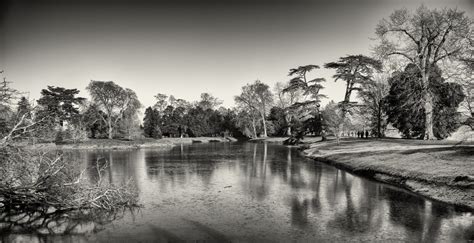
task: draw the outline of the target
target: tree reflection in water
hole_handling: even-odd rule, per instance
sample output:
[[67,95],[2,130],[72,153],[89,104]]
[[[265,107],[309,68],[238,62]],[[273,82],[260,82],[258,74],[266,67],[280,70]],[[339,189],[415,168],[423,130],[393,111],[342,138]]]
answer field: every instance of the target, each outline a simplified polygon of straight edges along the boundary
[[[142,201],[145,205],[142,223],[148,227],[140,231],[150,234],[149,239],[179,239],[195,239],[193,235],[189,236],[180,232],[195,232],[221,239],[252,241],[265,234],[268,240],[300,240],[304,241],[318,239],[363,240],[380,239],[390,235],[397,241],[408,241],[431,242],[442,240],[451,241],[465,241],[474,237],[472,213],[457,212],[454,207],[430,201],[397,188],[367,180],[324,164],[302,158],[296,149],[282,146],[262,143],[231,144],[201,144],[177,146],[167,151],[158,151],[153,149],[88,153],[87,160],[92,161],[100,155],[114,162],[107,174],[110,183],[121,182],[131,177],[135,179]],[[90,178],[97,177],[91,171]]]
[[81,239],[81,235],[97,232],[103,229],[105,225],[123,217],[125,213],[135,214],[138,210],[137,208],[125,208],[121,210],[110,211],[85,209],[77,210],[58,210],[51,206],[47,207],[38,206],[37,208],[31,208],[27,210],[23,209],[19,210],[14,208],[2,207],[0,210],[0,238],[6,242],[15,241],[22,239],[29,239],[28,242],[32,242],[56,237],[58,235],[76,235],[73,238]]

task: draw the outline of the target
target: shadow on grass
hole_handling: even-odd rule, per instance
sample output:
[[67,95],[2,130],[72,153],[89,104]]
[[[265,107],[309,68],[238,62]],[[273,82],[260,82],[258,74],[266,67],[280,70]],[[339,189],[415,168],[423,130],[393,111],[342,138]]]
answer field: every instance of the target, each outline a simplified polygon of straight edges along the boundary
[[433,148],[429,148],[411,149],[403,151],[399,151],[400,154],[405,154],[405,155],[417,153],[429,153],[440,152],[451,151],[453,152],[452,156],[463,156],[461,157],[469,156],[473,156],[474,154],[474,147],[464,146],[457,146],[455,147],[447,147]]

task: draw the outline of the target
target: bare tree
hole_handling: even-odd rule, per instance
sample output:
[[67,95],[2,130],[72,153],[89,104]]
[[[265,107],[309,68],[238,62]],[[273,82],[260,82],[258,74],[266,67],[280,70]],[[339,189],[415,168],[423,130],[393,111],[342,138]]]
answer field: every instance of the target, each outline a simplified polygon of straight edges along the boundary
[[405,59],[410,63],[414,64],[421,72],[421,80],[424,90],[423,98],[425,114],[425,139],[435,139],[433,132],[433,98],[429,88],[429,78],[432,69],[438,63],[445,60],[452,60],[460,55],[468,48],[472,38],[473,31],[472,26],[472,20],[467,17],[464,13],[456,9],[444,9],[440,10],[436,9],[431,10],[422,5],[413,14],[406,9],[397,10],[391,14],[389,18],[381,20],[376,29],[376,33],[380,41],[380,45],[375,50],[383,56],[397,55]]
[[[268,111],[273,100],[272,98],[272,94],[268,85],[265,84],[258,80],[257,80],[252,84],[248,84],[242,88],[242,92],[240,96],[236,96],[235,99],[236,103],[247,109],[250,114],[259,113],[262,121],[264,134],[262,136],[267,137],[266,119],[266,115]],[[255,121],[255,117],[251,115],[252,119],[252,124],[255,136],[256,136]]]

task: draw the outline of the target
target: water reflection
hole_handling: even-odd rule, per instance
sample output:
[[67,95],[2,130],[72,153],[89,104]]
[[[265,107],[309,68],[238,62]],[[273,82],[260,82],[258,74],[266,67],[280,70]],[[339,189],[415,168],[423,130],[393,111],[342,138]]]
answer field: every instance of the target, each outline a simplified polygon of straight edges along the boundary
[[[106,159],[112,162],[106,174],[108,183],[123,183],[132,177],[140,191],[140,201],[145,207],[139,215],[118,220],[111,226],[87,239],[95,241],[119,241],[188,240],[224,240],[251,241],[263,240],[284,241],[294,240],[309,241],[342,241],[346,240],[369,241],[412,241],[416,242],[465,241],[474,238],[474,217],[472,212],[462,212],[453,207],[429,201],[400,189],[366,180],[329,166],[302,158],[295,149],[277,145],[248,143],[214,143],[208,144],[181,145],[165,151],[152,149],[121,151],[86,152],[79,155],[91,166],[98,160]],[[98,180],[92,169],[88,175],[92,180]]]

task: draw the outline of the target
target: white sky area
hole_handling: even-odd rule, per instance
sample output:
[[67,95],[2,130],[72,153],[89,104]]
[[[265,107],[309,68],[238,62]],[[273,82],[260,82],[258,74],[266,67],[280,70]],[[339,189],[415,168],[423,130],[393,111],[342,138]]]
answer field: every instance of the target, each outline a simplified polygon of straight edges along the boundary
[[[163,93],[191,101],[198,100],[201,92],[208,92],[222,100],[225,107],[233,107],[234,96],[240,94],[241,87],[258,79],[271,86],[280,81],[289,81],[288,70],[300,65],[315,64],[320,66],[349,54],[361,54],[370,55],[376,25],[382,18],[387,17],[396,9],[402,8],[415,9],[423,3],[429,7],[457,7],[472,16],[474,3],[468,0],[424,1],[399,1],[381,0],[377,1],[340,1],[320,3],[303,2],[292,6],[288,4],[257,6],[200,6],[176,5],[168,6],[152,5],[113,5],[111,0],[107,5],[41,4],[11,4],[5,11],[1,30],[0,69],[16,89],[29,93],[30,99],[39,99],[41,89],[49,85],[80,89],[82,97],[89,97],[85,88],[91,80],[112,80],[121,86],[133,89],[145,107],[155,104],[154,94]],[[322,68],[311,73],[311,77],[324,77],[327,81],[322,92],[330,97],[323,104],[330,100],[341,101],[345,92],[343,83],[332,79],[333,71]]]

